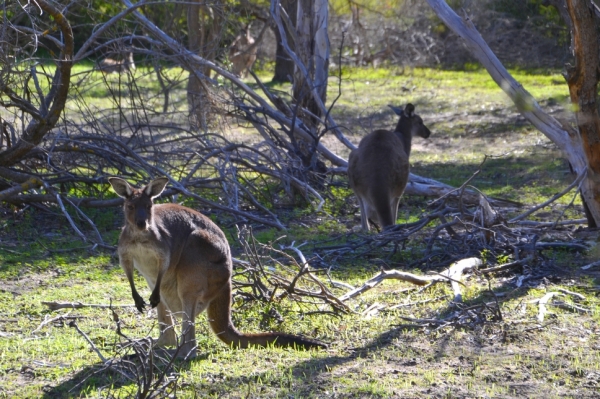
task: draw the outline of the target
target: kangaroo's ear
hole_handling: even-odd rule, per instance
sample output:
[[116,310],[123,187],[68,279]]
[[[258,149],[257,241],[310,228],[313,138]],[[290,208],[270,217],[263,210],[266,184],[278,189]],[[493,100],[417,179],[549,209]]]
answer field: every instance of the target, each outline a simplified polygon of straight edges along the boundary
[[403,110],[401,108],[393,106],[394,105],[388,104],[388,108],[389,106],[398,116],[402,116],[402,114]]
[[143,190],[146,194],[152,198],[155,198],[159,196],[165,188],[168,182],[168,178],[166,177],[160,177],[151,181]]
[[133,189],[129,183],[123,179],[116,177],[109,177],[108,180],[117,195],[123,198],[127,198],[131,196],[133,192]]
[[415,108],[413,104],[409,103],[405,106],[404,113],[407,117],[411,117],[415,115],[414,114]]

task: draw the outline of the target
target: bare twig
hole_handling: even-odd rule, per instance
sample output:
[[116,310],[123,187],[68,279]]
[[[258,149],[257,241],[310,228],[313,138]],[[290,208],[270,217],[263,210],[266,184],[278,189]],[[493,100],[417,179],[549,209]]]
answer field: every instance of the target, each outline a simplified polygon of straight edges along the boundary
[[41,304],[48,306],[49,310],[55,311],[61,309],[69,309],[92,308],[100,308],[105,309],[103,308],[126,307],[136,307],[133,304],[129,305],[119,305],[111,304],[107,305],[99,304],[86,304],[79,302],[66,302],[46,301],[42,301]]
[[102,362],[102,363],[106,364],[107,360],[98,349],[89,337],[80,329],[75,320],[73,320],[68,323],[69,327],[71,327],[75,328],[78,333],[87,341],[93,351],[98,355]]
[[541,204],[537,205],[529,210],[520,215],[509,220],[508,223],[514,223],[523,219],[532,214],[538,210],[550,204],[565,195],[574,188],[577,187],[587,174],[587,168],[581,173],[580,173],[574,181],[566,188],[562,191]]

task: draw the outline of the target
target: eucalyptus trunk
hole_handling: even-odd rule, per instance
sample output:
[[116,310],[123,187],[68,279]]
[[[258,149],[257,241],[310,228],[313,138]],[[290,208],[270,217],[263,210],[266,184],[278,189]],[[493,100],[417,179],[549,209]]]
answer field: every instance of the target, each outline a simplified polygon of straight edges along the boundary
[[[221,0],[215,1],[207,5],[202,0],[193,0],[192,4],[188,5],[187,23],[188,29],[188,49],[206,60],[213,61],[216,57],[219,46],[223,21],[223,4]],[[215,121],[215,107],[211,98],[211,85],[209,81],[211,69],[207,67],[190,70],[187,88],[187,95],[191,124],[200,130],[204,131]]]
[[[578,125],[578,130],[573,129],[569,124],[558,120],[544,112],[529,92],[513,78],[491,50],[474,26],[470,19],[460,17],[442,0],[426,0],[441,20],[464,41],[466,46],[488,71],[490,75],[511,99],[524,117],[558,146],[561,150],[577,176],[585,174],[580,187],[589,227],[593,227],[600,223],[600,138],[598,134],[600,126],[596,99],[599,64],[597,26],[591,1],[587,0],[567,0],[560,5],[566,7],[570,18],[566,25],[571,27],[572,42],[576,65],[568,70],[567,76],[572,100],[578,110],[576,114]],[[562,10],[563,17],[568,14]]]
[[[275,70],[272,82],[291,82],[294,74],[294,63],[285,50],[285,48],[282,43],[281,36],[278,29],[274,29],[277,41],[276,50]],[[281,5],[290,18],[292,24],[296,24],[296,8],[297,0],[281,0]],[[286,29],[286,36],[290,38],[291,34]]]

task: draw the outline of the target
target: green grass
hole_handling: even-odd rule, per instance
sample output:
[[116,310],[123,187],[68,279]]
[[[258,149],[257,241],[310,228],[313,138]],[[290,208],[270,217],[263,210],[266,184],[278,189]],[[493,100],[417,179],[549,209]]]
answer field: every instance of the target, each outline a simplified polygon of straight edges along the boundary
[[[555,273],[538,286],[516,288],[511,272],[486,278],[472,275],[462,290],[466,307],[496,302],[488,287],[498,294],[503,320],[470,327],[416,329],[403,317],[440,319],[452,312],[450,285],[438,284],[424,290],[405,291],[413,286],[401,281],[387,281],[346,303],[354,312],[344,315],[314,314],[315,308],[286,299],[270,304],[235,297],[233,319],[240,330],[250,332],[275,330],[315,337],[331,343],[325,351],[297,351],[279,348],[232,350],[221,343],[209,329],[204,315],[198,319],[199,359],[175,365],[179,380],[178,397],[345,398],[499,397],[590,398],[597,394],[600,376],[598,274],[582,276],[577,266],[597,260],[599,250],[595,247],[587,253],[560,250],[544,251],[542,261],[557,267]],[[8,211],[0,226],[0,398],[60,398],[83,397],[130,397],[136,391],[133,383],[108,372],[90,376],[100,368],[100,358],[69,323],[74,320],[105,358],[118,354],[115,324],[109,309],[90,308],[50,311],[41,301],[56,301],[132,305],[129,286],[114,253],[76,249],[86,246],[70,229],[60,211],[50,216],[31,209],[21,213]],[[428,69],[343,69],[341,95],[331,113],[354,143],[373,128],[394,126],[395,117],[386,104],[403,105],[411,101],[433,132],[429,141],[416,139],[411,161],[414,172],[458,187],[475,172],[486,154],[491,156],[471,184],[491,196],[508,198],[531,206],[548,198],[571,182],[567,164],[546,138],[518,117],[515,108],[484,70],[463,72]],[[401,268],[420,257],[433,225],[392,253],[390,246],[369,254],[343,257],[323,256],[322,248],[357,239],[350,231],[360,223],[356,202],[343,176],[338,176],[325,194],[326,204],[320,213],[305,205],[272,210],[290,227],[284,232],[258,226],[253,233],[259,242],[300,243],[309,261],[329,270],[331,278],[357,287],[384,267]],[[87,79],[94,84],[79,89],[89,113],[130,102],[133,85],[120,85],[117,75],[108,75],[109,85],[102,84],[103,75],[78,66],[73,79]],[[568,89],[558,71],[511,71],[542,106],[567,110]],[[581,314],[550,306],[545,325],[537,326],[538,306],[533,301],[562,287],[586,296],[579,302],[568,296],[559,299],[590,309],[591,314]],[[154,313],[139,314],[133,307],[118,307],[124,333],[131,337],[158,336]],[[121,218],[119,209],[87,211],[109,245],[116,245]],[[581,218],[580,201],[569,194],[552,205],[540,219],[552,220],[565,209],[567,217]],[[427,199],[406,195],[401,202],[400,222],[413,222],[426,210]],[[136,73],[136,85],[151,94],[159,91],[156,81],[142,65]],[[186,108],[183,82],[172,91],[172,110]],[[243,257],[233,227],[226,232],[236,257]],[[332,70],[328,95],[330,105],[337,96],[337,81]],[[490,261],[508,262],[512,260],[506,253],[482,253]],[[83,118],[81,104],[70,103],[68,118]],[[136,283],[143,297],[151,295],[143,279],[137,276]],[[325,274],[318,275],[338,297],[347,289],[331,287]],[[163,98],[156,96],[149,100],[152,109],[161,110]],[[284,317],[282,323],[266,316],[273,307]],[[186,78],[178,68],[168,71],[172,79]],[[290,84],[270,86],[289,96]],[[62,314],[66,319],[41,324]],[[569,240],[578,231],[562,231]],[[347,156],[347,150],[338,146],[335,151]],[[378,303],[388,310],[371,311]],[[259,76],[268,80],[270,71],[263,71]],[[71,189],[70,195],[90,194]],[[418,275],[427,270],[404,270]],[[210,215],[221,225],[220,215]],[[265,187],[266,198],[274,187]]]

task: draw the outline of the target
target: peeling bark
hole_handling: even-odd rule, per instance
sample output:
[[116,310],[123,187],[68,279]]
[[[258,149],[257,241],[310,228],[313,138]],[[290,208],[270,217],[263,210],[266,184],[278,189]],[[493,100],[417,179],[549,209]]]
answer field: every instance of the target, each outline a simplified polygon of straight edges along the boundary
[[598,79],[600,72],[600,66],[598,40],[598,25],[591,2],[584,0],[567,0],[566,4],[572,27],[571,31],[575,65],[567,67],[566,77],[569,87],[570,96],[573,104],[577,106],[575,112],[583,149],[588,165],[588,176],[589,192],[585,198],[587,206],[595,222],[600,222],[598,207],[600,203],[600,120],[597,101]]

